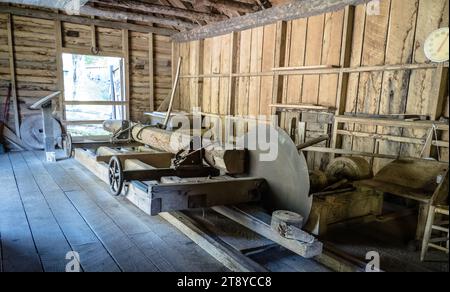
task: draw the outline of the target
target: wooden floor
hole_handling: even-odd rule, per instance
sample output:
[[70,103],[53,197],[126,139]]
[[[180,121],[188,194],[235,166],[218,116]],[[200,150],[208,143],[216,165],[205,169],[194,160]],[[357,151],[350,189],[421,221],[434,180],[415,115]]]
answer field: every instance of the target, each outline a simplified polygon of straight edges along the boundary
[[228,271],[225,267],[171,225],[158,216],[154,217],[148,216],[122,198],[115,198],[110,195],[106,185],[73,160],[66,160],[51,164],[43,162],[43,152],[17,152],[0,155],[0,271],[10,272],[17,271],[64,271],[68,262],[65,255],[71,251],[79,252],[82,271],[129,271]]
[[[151,217],[141,211],[124,198],[111,196],[107,186],[76,161],[72,159],[49,163],[43,162],[44,152],[15,152],[0,155],[0,271],[8,272],[21,271],[65,271],[68,261],[66,257],[68,252],[75,251],[80,255],[81,269],[88,272],[103,271],[117,272],[124,271],[161,271],[200,272],[229,271],[224,266],[178,230],[159,216]],[[362,229],[343,229],[347,233],[330,232],[328,240],[336,246],[363,261],[367,250],[379,250],[383,258],[383,268],[387,271],[448,271],[448,259],[419,264],[417,253],[406,252],[406,247],[400,237],[397,245],[392,245],[393,234],[399,234],[398,230],[415,224],[390,222],[395,228],[382,227],[368,230],[369,225]],[[330,271],[315,261],[302,258],[278,246],[274,246],[266,251],[248,256],[269,271]],[[224,242],[231,246],[240,245],[244,250],[247,245],[251,246],[255,234],[251,236],[240,229],[235,230],[228,221],[221,221],[218,214],[198,211],[189,213],[207,230],[211,230]],[[236,232],[240,234],[240,238],[230,238]],[[378,241],[379,237],[387,238],[387,241]],[[370,236],[362,236],[368,232]],[[242,238],[248,240],[242,243]],[[379,235],[375,240],[374,235]]]

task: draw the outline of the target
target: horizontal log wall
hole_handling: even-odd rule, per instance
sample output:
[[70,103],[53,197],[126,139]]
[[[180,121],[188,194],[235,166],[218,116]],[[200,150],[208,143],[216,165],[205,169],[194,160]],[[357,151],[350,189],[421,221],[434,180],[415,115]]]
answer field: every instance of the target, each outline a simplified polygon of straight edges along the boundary
[[[174,49],[174,60],[181,56],[183,60],[181,73],[182,77],[176,103],[181,110],[189,111],[196,104],[201,105],[203,112],[218,114],[249,115],[268,114],[272,112],[270,103],[296,104],[305,103],[337,108],[336,113],[341,114],[345,112],[373,114],[413,114],[428,115],[434,120],[439,119],[448,104],[448,88],[439,91],[439,85],[447,81],[448,67],[413,70],[380,70],[372,72],[294,75],[278,77],[272,72],[272,67],[322,66],[318,69],[326,67],[351,67],[405,64],[428,64],[423,52],[423,45],[427,36],[435,29],[448,26],[448,0],[381,0],[380,13],[376,15],[366,13],[366,5],[361,5],[354,8],[298,20],[279,23],[218,37],[186,43],[176,43]],[[360,137],[343,137],[341,147],[350,150],[374,153],[419,157],[423,145],[393,142]],[[418,138],[426,138],[428,131],[375,126],[345,125],[344,130]],[[326,116],[308,117],[307,139],[322,135],[326,129]],[[308,153],[308,162],[311,168],[324,169],[330,158],[328,154]],[[288,131],[293,117],[298,117],[298,113],[280,113],[280,126]],[[372,161],[375,171],[390,161],[383,159],[375,159]],[[442,160],[448,161],[448,150],[441,148]],[[447,103],[446,107],[437,102],[439,94]],[[448,141],[448,132],[441,138]],[[313,118],[317,123],[310,123]],[[436,149],[431,149],[435,156]]]
[[[58,89],[57,42],[56,21],[12,15],[12,28],[15,70],[20,118],[24,118],[28,115],[37,113],[28,109],[32,103]],[[156,35],[149,33],[129,31],[130,85],[130,118],[136,121],[146,120],[143,113],[151,110],[151,104],[156,108],[166,96],[171,86],[171,43],[169,37]],[[91,53],[92,40],[92,26],[61,22],[62,50],[73,53],[86,54]],[[95,41],[101,55],[109,56],[124,56],[127,54],[123,50],[122,29],[95,27]],[[11,80],[11,74],[9,62],[8,44],[7,14],[0,13],[0,103],[3,103],[7,93],[7,88]],[[14,129],[13,107],[11,102],[9,126]],[[149,51],[151,35],[153,40],[153,51],[151,55]],[[150,65],[153,65],[153,82],[150,82]]]

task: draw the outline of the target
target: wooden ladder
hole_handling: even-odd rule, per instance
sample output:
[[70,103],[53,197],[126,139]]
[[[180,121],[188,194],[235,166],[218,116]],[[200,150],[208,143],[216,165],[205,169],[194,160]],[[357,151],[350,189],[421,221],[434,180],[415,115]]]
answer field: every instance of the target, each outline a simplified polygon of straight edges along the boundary
[[[449,219],[448,221],[449,213],[449,206],[430,206],[427,220],[425,230],[422,246],[421,257],[421,261],[424,261],[425,256],[429,248],[432,248],[440,250],[444,252],[449,253]],[[446,236],[442,237],[431,238],[433,230],[439,231],[442,233],[446,233]],[[438,222],[435,221],[436,214],[442,215],[438,217],[442,217],[447,217],[447,220],[443,220],[440,218]],[[445,245],[441,244],[445,242]]]

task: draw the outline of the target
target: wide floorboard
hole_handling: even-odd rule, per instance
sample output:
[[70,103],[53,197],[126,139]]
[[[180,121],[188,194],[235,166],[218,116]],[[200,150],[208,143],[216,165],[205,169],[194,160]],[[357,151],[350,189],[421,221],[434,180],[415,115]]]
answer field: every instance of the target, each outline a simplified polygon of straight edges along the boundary
[[107,186],[72,159],[59,161],[51,164],[44,162],[43,152],[16,152],[0,155],[0,271],[8,272],[19,271],[62,271],[73,268],[71,264],[79,258],[81,271],[129,272],[134,271],[194,271],[201,272],[228,271],[223,265],[208,254],[178,230],[158,216],[152,217],[146,215],[123,198],[115,198],[109,194]]

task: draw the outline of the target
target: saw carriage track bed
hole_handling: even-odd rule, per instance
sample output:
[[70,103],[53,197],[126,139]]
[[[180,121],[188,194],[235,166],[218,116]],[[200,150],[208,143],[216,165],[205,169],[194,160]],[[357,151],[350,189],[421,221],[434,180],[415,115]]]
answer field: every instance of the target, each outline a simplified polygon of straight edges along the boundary
[[148,216],[123,197],[114,197],[109,194],[108,186],[73,159],[59,161],[52,164],[44,162],[44,153],[28,151],[0,155],[0,188],[0,222],[1,246],[0,253],[1,271],[64,271],[69,261],[65,258],[68,252],[75,251],[80,255],[81,271],[194,271],[198,272],[231,271],[332,271],[331,266],[335,270],[358,269],[357,265],[347,264],[330,264],[336,257],[324,259],[306,259],[288,250],[211,209],[182,212],[164,213],[160,216]]

